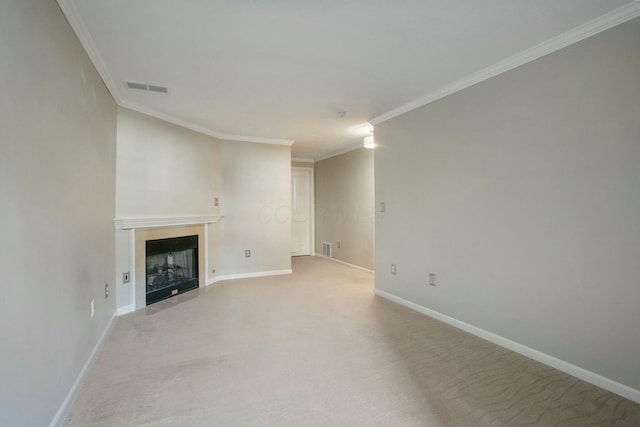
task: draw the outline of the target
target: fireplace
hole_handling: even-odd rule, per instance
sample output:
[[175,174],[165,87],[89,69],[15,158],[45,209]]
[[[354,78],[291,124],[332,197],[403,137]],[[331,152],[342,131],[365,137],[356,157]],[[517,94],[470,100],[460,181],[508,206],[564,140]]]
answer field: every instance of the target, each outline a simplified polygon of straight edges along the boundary
[[198,235],[185,236],[159,239],[146,241],[146,256],[145,260],[146,282],[146,306],[173,296],[199,287],[198,242]]

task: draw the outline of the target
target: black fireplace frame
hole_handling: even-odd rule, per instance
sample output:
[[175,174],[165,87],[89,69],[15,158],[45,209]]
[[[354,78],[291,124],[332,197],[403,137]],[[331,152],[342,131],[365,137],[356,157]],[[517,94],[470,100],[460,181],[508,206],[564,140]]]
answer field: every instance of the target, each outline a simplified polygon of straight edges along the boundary
[[172,238],[149,240],[145,242],[146,249],[145,258],[150,256],[179,251],[194,249],[194,268],[196,277],[189,279],[177,284],[150,291],[147,289],[148,273],[145,260],[145,282],[146,304],[147,306],[185,292],[199,288],[199,258],[198,235],[191,235]]

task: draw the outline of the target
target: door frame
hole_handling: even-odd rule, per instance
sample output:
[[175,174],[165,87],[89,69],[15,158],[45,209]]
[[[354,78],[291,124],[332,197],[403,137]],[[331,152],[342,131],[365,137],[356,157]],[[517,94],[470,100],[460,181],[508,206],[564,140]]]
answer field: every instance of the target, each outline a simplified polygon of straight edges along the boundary
[[[310,256],[315,256],[315,194],[314,171],[314,167],[291,167],[292,172],[295,170],[309,172],[310,178],[309,182],[310,208],[310,231],[309,229],[310,237]],[[291,219],[293,222],[293,205],[292,203],[291,215]]]

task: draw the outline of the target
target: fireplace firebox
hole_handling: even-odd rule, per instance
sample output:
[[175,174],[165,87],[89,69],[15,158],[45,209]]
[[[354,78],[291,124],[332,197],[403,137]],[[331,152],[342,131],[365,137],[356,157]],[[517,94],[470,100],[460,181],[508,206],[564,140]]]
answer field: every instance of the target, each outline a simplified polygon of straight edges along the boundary
[[199,287],[198,271],[198,235],[152,240],[146,240],[146,306],[173,296]]

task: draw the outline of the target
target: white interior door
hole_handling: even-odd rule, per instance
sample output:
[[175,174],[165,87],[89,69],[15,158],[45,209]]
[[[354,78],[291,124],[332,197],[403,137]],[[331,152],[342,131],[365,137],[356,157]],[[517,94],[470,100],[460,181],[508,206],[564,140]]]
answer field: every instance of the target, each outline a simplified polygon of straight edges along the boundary
[[313,235],[313,169],[309,168],[292,168],[291,178],[292,182],[291,188],[292,194],[292,247],[291,252],[293,256],[312,255]]

